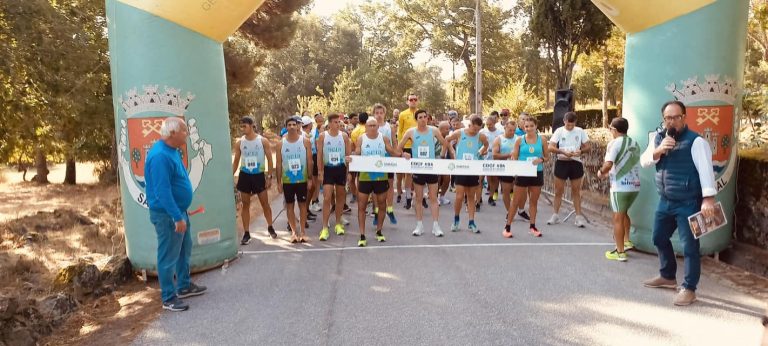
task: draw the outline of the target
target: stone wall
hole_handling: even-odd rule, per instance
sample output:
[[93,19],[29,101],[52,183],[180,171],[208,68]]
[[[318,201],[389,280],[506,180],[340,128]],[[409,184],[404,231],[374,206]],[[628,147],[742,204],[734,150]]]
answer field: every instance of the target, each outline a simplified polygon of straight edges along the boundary
[[757,247],[764,250],[768,250],[768,160],[757,155],[752,151],[741,153],[738,165],[738,185],[734,220],[735,224],[735,233],[734,237],[737,241]]

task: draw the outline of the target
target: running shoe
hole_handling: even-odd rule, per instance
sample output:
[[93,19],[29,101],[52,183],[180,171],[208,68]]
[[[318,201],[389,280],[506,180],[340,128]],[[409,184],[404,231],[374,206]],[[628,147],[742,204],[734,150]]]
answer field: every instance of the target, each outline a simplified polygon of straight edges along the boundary
[[587,222],[585,218],[581,215],[576,215],[574,224],[576,227],[583,228],[585,227]]
[[457,221],[452,224],[451,229],[452,232],[456,232],[460,231],[459,222]]
[[535,237],[541,237],[542,235],[542,233],[535,227],[530,227],[530,234]]
[[440,205],[449,205],[451,202],[451,200],[443,196],[441,197],[440,198]]
[[530,217],[526,211],[524,210],[520,211],[518,211],[517,215],[522,218],[526,221],[530,221]]
[[246,245],[250,243],[251,237],[249,232],[245,232],[241,240],[241,245]]
[[162,303],[162,307],[163,309],[175,312],[185,311],[188,310],[189,306],[180,299],[175,296],[168,301]]
[[492,196],[488,198],[488,203],[490,206],[494,206],[495,208],[496,204],[496,203]]
[[397,204],[401,203],[402,196],[398,194],[396,198],[396,203],[399,203]]
[[412,233],[413,236],[421,236],[423,233],[423,226],[421,222],[417,222],[417,226],[416,227]]
[[344,204],[343,213],[348,214],[350,214],[352,210],[347,204]]
[[193,283],[189,283],[191,284],[186,288],[181,289],[177,291],[177,297],[180,298],[185,298],[202,295],[203,294],[207,291],[207,287],[205,286],[199,286]]
[[511,230],[508,230],[505,228],[502,233],[503,237],[506,238],[513,238],[513,234],[512,234]]
[[367,244],[367,240],[364,239],[360,239],[358,242],[358,247],[365,247]]
[[628,259],[628,255],[624,252],[619,253],[617,249],[613,249],[615,250],[605,252],[605,257],[610,260],[614,260],[622,262],[626,262]]
[[342,215],[341,218],[341,223],[344,225],[349,225],[350,223],[351,222]]
[[327,227],[323,227],[320,233],[319,238],[320,241],[326,241],[329,237],[329,231]]
[[451,185],[449,189],[449,192],[455,193],[456,191],[456,189],[454,185]]
[[444,234],[437,221],[435,221],[433,222],[432,233],[437,237],[442,237]]
[[299,242],[299,239],[297,235],[293,234],[292,236],[291,234],[290,242],[295,244]]
[[470,222],[468,226],[469,230],[473,233],[480,233],[480,231],[477,226],[474,222]]
[[407,211],[408,210],[411,208],[412,204],[412,199],[408,198],[406,198],[406,203],[404,207]]
[[302,243],[307,243],[309,242],[309,238],[307,237],[305,236],[307,235],[302,235],[299,240]]
[[389,220],[391,224],[395,225],[397,224],[397,220],[394,214],[394,212],[387,212],[387,216],[389,217]]
[[380,230],[376,232],[376,238],[378,242],[385,242],[386,240],[385,236],[381,233],[381,230]]
[[312,221],[316,221],[317,217],[318,216],[312,213],[310,211],[307,215],[307,220]]
[[345,230],[343,226],[341,224],[337,224],[335,227],[335,231],[336,235],[343,235],[345,234]]
[[272,239],[276,239],[277,238],[277,234],[272,225],[268,226],[268,233]]
[[562,221],[561,220],[558,214],[553,214],[547,222],[548,225],[557,224],[558,224]]
[[624,242],[624,250],[627,251],[633,249],[634,249],[634,245],[630,240]]
[[426,199],[422,199],[422,204],[423,208],[427,209],[428,208],[429,208],[428,204]]
[[313,203],[312,203],[309,208],[310,211],[316,213],[321,211],[322,210],[322,206],[317,202]]

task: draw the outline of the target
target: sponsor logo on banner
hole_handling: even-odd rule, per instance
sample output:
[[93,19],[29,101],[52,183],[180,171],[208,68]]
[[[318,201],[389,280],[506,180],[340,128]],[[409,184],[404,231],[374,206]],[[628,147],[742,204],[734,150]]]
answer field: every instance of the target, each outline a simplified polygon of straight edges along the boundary
[[674,83],[669,84],[666,88],[675,98],[686,105],[686,123],[689,128],[703,137],[708,143],[712,152],[713,169],[715,173],[718,191],[724,188],[732,178],[735,168],[735,161],[736,151],[732,149],[736,145],[734,127],[735,116],[734,107],[736,91],[733,78],[726,76],[721,80],[720,75],[705,75],[705,82],[701,82],[697,75],[681,82],[682,88]]
[[[183,119],[187,125],[189,134],[188,141],[179,150],[179,154],[185,167],[188,171],[193,190],[197,189],[202,178],[203,171],[212,158],[212,146],[199,135],[195,118],[185,115],[190,103],[196,97],[189,92],[185,97],[181,97],[179,89],[165,87],[163,92],[159,92],[159,85],[146,85],[142,87],[145,94],[140,95],[135,87],[127,92],[117,100],[120,104],[120,120],[121,128],[118,143],[118,158],[120,173],[124,180],[129,193],[136,203],[147,208],[147,200],[145,192],[144,170],[147,154],[154,143],[161,139],[160,129],[164,120],[170,117],[177,117]],[[194,153],[194,157],[190,159],[190,149]]]

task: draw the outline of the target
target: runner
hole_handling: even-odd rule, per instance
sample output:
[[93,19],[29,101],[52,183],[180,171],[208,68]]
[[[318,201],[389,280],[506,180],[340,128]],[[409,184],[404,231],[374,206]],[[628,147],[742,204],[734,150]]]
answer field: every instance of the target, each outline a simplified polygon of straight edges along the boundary
[[[492,155],[494,160],[512,160],[514,145],[518,137],[514,134],[517,127],[516,123],[514,119],[508,119],[504,127],[504,133],[495,139],[492,146]],[[499,179],[501,183],[502,199],[508,214],[505,218],[506,220],[511,212],[512,216],[517,211],[512,208],[511,201],[511,193],[513,189],[515,178],[511,176],[500,176]],[[503,236],[507,238],[511,238],[513,234],[505,229]]]
[[[375,194],[378,205],[384,205],[386,202],[386,193],[388,189],[388,179],[386,173],[370,172],[360,172],[359,176],[358,205],[358,222],[361,236],[358,242],[358,247],[364,247],[368,244],[365,235],[365,216],[366,205],[371,193]],[[404,157],[409,159],[410,155],[392,147],[389,142],[385,141],[383,135],[378,132],[378,124],[375,119],[371,118],[366,121],[365,125],[366,129],[365,133],[358,138],[355,147],[354,155],[371,156],[378,156],[383,157],[387,153],[395,157]],[[377,220],[376,231],[376,237],[379,242],[384,242],[385,238],[382,233],[384,215],[382,208],[375,216]]]
[[[355,126],[350,132],[350,138],[352,145],[352,150],[355,151],[356,150],[357,140],[361,134],[365,132],[365,124],[368,117],[368,113],[362,112],[358,114],[353,113],[355,121],[354,122]],[[350,202],[355,203],[357,199],[358,173],[356,172],[349,172],[349,185],[351,194],[352,194]]]
[[338,114],[330,114],[328,118],[329,125],[329,129],[321,134],[318,141],[318,155],[322,160],[318,167],[323,186],[323,198],[322,217],[323,227],[319,236],[319,240],[324,241],[328,239],[329,235],[329,221],[331,209],[331,205],[335,194],[335,203],[333,203],[336,223],[335,233],[342,236],[345,232],[343,225],[342,214],[345,205],[346,193],[344,188],[346,184],[346,165],[345,158],[349,156],[351,152],[351,143],[349,137],[344,133],[340,131],[341,122]]
[[609,128],[614,138],[608,145],[603,166],[598,170],[597,175],[600,179],[610,178],[610,201],[613,212],[614,236],[616,248],[605,253],[605,257],[610,260],[627,261],[626,251],[634,247],[629,238],[630,220],[627,212],[639,194],[640,188],[639,164],[640,156],[640,149],[637,143],[627,135],[628,127],[628,121],[624,118],[614,118]]
[[[397,138],[403,138],[404,133],[411,128],[416,127],[416,121],[414,117],[415,113],[417,110],[418,100],[418,96],[413,93],[410,93],[407,98],[408,108],[399,114],[398,125]],[[406,200],[405,209],[410,209],[412,204],[412,197],[411,192],[413,187],[411,174],[405,174],[405,196]],[[412,147],[412,143],[408,142],[404,149],[409,155],[412,155],[411,149]]]
[[[456,131],[446,138],[447,142],[457,141],[456,148],[456,158],[460,160],[476,160],[486,155],[489,148],[489,144],[485,135],[480,133],[482,126],[482,120],[480,116],[473,114],[470,118],[470,124],[467,128]],[[460,214],[465,196],[467,201],[469,221],[468,226],[469,230],[476,234],[480,232],[474,220],[475,212],[475,200],[476,191],[479,185],[479,177],[476,175],[467,175],[463,176],[456,176],[456,198],[454,208],[454,222],[451,229],[454,232],[459,231]]]
[[312,157],[313,166],[307,168],[311,169],[309,180],[313,183],[308,185],[308,192],[307,196],[310,200],[308,204],[307,217],[308,221],[315,221],[317,217],[309,208],[313,191],[317,178],[317,168],[315,164],[316,162],[316,138],[314,132],[312,120],[309,116],[304,116],[301,118],[302,126],[302,133],[310,142],[311,147]]
[[[518,137],[515,143],[512,156],[514,160],[528,161],[537,166],[537,177],[516,177],[514,184],[514,198],[511,206],[515,208],[520,205],[523,198],[527,197],[529,201],[530,215],[529,228],[530,234],[536,237],[542,237],[541,233],[536,227],[535,223],[537,212],[537,205],[543,183],[543,162],[549,161],[549,152],[548,147],[543,144],[544,140],[539,136],[537,128],[537,120],[532,117],[527,117],[524,126],[526,132],[525,136]],[[508,238],[512,238],[510,225],[514,216],[514,213],[508,213],[506,224],[504,231],[504,236]]]
[[[439,205],[447,205],[451,203],[450,199],[445,197],[450,187],[451,175],[439,175],[438,189],[439,193],[438,201]],[[453,159],[455,156],[455,152],[453,152],[453,147],[447,141],[445,146],[438,143],[436,143],[436,154],[446,159]],[[448,121],[441,121],[438,125],[438,130],[445,139],[450,133],[450,125]],[[449,147],[451,151],[448,153]]]
[[[233,175],[240,171],[236,186],[242,202],[241,217],[244,233],[240,245],[246,245],[251,241],[250,228],[250,207],[251,197],[256,194],[263,211],[263,215],[268,226],[268,233],[273,239],[277,237],[272,221],[272,213],[268,197],[268,191],[272,183],[272,175],[271,171],[273,166],[271,146],[268,139],[257,134],[254,130],[254,118],[247,116],[241,119],[240,126],[242,137],[237,140],[234,146]],[[268,164],[265,165],[265,158]]]
[[559,211],[561,206],[566,180],[570,180],[573,204],[575,209],[576,215],[574,224],[578,227],[585,227],[586,221],[582,214],[581,201],[581,191],[584,173],[584,168],[581,159],[581,154],[590,151],[589,139],[587,133],[581,128],[576,126],[577,117],[575,112],[567,112],[564,116],[564,122],[565,126],[558,128],[553,134],[549,142],[549,151],[553,152],[558,154],[554,165],[555,185],[555,196],[553,206],[554,212],[547,224],[556,224],[561,222],[559,215]]
[[[393,139],[393,143],[395,143],[399,140],[398,133],[399,133],[398,128],[400,109],[394,109],[392,114],[391,125],[392,133],[396,136]],[[396,185],[395,188],[397,192],[396,203],[401,203],[402,199],[403,185],[404,175],[406,174],[400,173],[395,173],[396,178],[395,181]]]
[[313,171],[318,173],[313,175],[313,188],[309,196],[311,201],[310,206],[310,212],[316,213],[321,211],[321,206],[319,200],[319,194],[321,186],[319,182],[320,176],[318,167],[317,152],[317,141],[321,133],[325,132],[325,120],[323,114],[319,112],[314,115],[314,127],[310,133],[310,139],[313,146],[313,161],[315,166]]
[[[311,183],[308,170],[312,166],[311,147],[310,140],[301,134],[299,127],[302,121],[299,117],[289,117],[286,121],[287,134],[278,144],[276,150],[281,155],[277,155],[277,174],[281,179],[281,184],[278,184],[278,191],[284,194],[285,204],[291,235],[290,243],[305,242],[309,241],[306,235],[307,205],[307,196],[308,188]],[[300,238],[296,232],[296,217],[294,207],[294,203],[298,203],[300,213]]]
[[[452,149],[445,140],[445,139],[437,128],[432,126],[427,126],[428,116],[426,110],[417,110],[415,116],[418,126],[405,132],[398,146],[398,150],[402,150],[406,143],[410,140],[413,144],[412,147],[415,154],[415,158],[422,159],[435,159],[436,155],[436,150],[435,143],[440,143],[443,147],[447,147],[449,152],[455,155]],[[431,207],[430,211],[433,219],[432,233],[438,237],[443,237],[443,232],[438,225],[439,215],[439,205],[437,202],[437,190],[438,176],[427,174],[413,174],[413,180],[415,188],[416,203],[415,205],[417,225],[412,234],[415,236],[419,236],[423,234],[423,207],[420,200],[423,199],[424,185],[428,185],[428,191]],[[447,152],[442,154],[444,157]]]
[[[378,103],[373,106],[373,113],[378,125],[378,132],[385,136],[384,140],[389,142],[394,148],[395,142],[390,124],[384,119],[386,112],[386,107],[379,103]],[[390,221],[393,225],[397,224],[397,220],[394,214],[394,183],[395,173],[388,173],[388,180],[389,188],[386,199],[386,213]],[[377,213],[379,207],[377,204],[373,212]],[[374,226],[376,223],[378,219],[374,218]]]
[[[517,215],[525,221],[530,221],[530,217],[525,210],[525,206],[527,201],[527,195],[519,196],[517,207]],[[530,116],[527,112],[521,112],[518,119],[517,123],[517,127],[515,131],[515,136],[520,137],[524,136],[526,132],[523,128],[525,123]],[[514,202],[514,186],[513,189],[513,195],[512,199]]]
[[[493,111],[486,121],[486,128],[480,131],[486,136],[489,143],[493,143],[497,137],[501,136],[506,131],[502,128],[496,127],[498,119],[498,112]],[[491,206],[496,206],[496,201],[498,197],[499,176],[487,176],[488,190],[489,194],[488,203]],[[493,155],[489,149],[488,155],[485,158],[485,160],[493,160]],[[478,194],[479,203],[482,203],[482,193]],[[481,188],[479,192],[483,192]],[[482,183],[482,176],[481,181]]]

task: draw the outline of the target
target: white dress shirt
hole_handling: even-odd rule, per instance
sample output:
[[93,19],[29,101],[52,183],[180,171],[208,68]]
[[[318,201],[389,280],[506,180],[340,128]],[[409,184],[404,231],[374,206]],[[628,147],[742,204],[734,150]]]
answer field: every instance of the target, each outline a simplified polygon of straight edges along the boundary
[[[717,192],[714,173],[712,163],[712,153],[709,143],[703,138],[699,136],[692,142],[691,152],[694,164],[698,173],[702,189],[702,197],[708,197],[715,196]],[[649,144],[646,150],[642,155],[640,160],[642,168],[647,168],[656,165],[659,160],[654,160],[653,155],[656,147],[654,139],[656,135],[654,132],[649,138]]]

